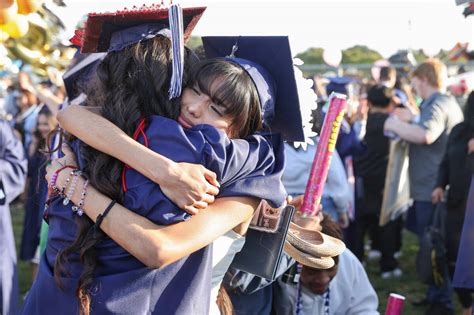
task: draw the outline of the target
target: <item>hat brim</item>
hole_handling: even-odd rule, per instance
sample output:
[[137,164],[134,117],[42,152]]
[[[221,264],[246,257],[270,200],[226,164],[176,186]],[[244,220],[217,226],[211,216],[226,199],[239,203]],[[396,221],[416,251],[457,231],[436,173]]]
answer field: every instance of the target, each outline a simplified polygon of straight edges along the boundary
[[299,250],[292,245],[287,241],[285,241],[284,246],[284,251],[294,259],[298,262],[306,266],[318,269],[331,269],[335,264],[335,260],[331,257],[315,257]]
[[287,238],[288,242],[298,249],[313,256],[324,257],[332,257],[340,255],[346,248],[345,244],[340,240],[318,231],[305,229],[290,221],[290,226],[288,231]]

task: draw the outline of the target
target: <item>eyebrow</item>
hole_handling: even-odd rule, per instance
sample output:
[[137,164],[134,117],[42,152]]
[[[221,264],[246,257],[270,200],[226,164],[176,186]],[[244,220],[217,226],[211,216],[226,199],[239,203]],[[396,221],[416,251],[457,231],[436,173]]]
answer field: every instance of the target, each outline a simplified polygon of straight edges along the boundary
[[212,97],[211,99],[214,103],[220,107],[222,107],[226,109],[226,110],[228,109],[226,105],[225,105],[223,101],[222,102],[219,98],[215,97]]
[[198,94],[201,95],[201,91],[197,85],[195,85],[191,87],[192,90]]

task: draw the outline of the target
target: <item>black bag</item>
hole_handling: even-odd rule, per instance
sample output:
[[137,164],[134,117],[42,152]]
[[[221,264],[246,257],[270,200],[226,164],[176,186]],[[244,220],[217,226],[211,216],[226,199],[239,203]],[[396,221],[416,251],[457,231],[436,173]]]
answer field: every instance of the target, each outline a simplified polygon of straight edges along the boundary
[[446,206],[446,202],[439,202],[435,207],[430,224],[425,231],[420,242],[420,247],[416,261],[416,269],[419,279],[424,283],[430,285],[434,285],[438,287],[442,286],[445,280],[447,262],[445,242],[445,228]]
[[268,211],[261,205],[257,211],[252,224],[250,226],[246,236],[246,241],[241,251],[237,253],[231,265],[232,268],[238,269],[273,281],[275,279],[278,267],[281,261],[283,253],[283,248],[289,225],[293,215],[294,207],[288,205],[278,209],[266,208]]

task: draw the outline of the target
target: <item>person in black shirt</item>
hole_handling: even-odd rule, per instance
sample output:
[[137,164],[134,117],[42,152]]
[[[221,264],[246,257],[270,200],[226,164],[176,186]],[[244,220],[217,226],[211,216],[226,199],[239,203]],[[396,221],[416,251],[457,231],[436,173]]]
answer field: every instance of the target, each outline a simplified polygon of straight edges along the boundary
[[[449,185],[447,195],[446,238],[448,265],[451,277],[453,277],[464,220],[469,190],[471,182],[471,176],[474,154],[468,154],[468,141],[474,137],[474,92],[471,92],[466,103],[464,114],[464,121],[454,127],[449,137],[444,157],[439,167],[436,186],[432,193],[432,202],[436,203],[442,200],[446,189]],[[463,307],[463,314],[471,314],[473,301],[471,291],[466,289],[456,288],[455,290]]]
[[376,85],[369,89],[367,97],[370,109],[368,116],[364,141],[367,148],[365,153],[355,157],[354,163],[356,176],[361,185],[357,185],[356,216],[356,243],[355,254],[360,260],[364,260],[364,239],[366,232],[371,232],[376,238],[385,240],[380,245],[381,256],[380,265],[382,278],[398,277],[402,274],[398,266],[398,262],[394,255],[397,249],[398,235],[402,229],[399,220],[392,221],[382,227],[378,226],[389,156],[389,139],[384,134],[384,123],[396,106],[394,89],[381,85]]

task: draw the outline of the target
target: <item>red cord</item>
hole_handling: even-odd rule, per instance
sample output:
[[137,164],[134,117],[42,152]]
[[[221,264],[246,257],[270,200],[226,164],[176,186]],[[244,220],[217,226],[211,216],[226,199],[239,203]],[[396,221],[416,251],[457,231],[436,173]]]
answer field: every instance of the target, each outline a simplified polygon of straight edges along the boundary
[[[138,142],[138,138],[140,134],[141,134],[144,140],[144,144],[147,148],[149,144],[147,137],[144,131],[145,123],[145,119],[141,118],[140,122],[138,125],[136,130],[133,135],[133,139]],[[122,188],[125,193],[127,191],[126,180],[126,171],[131,168],[130,166],[126,164],[123,169],[121,179],[122,177]]]

